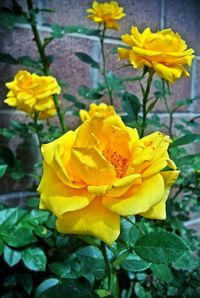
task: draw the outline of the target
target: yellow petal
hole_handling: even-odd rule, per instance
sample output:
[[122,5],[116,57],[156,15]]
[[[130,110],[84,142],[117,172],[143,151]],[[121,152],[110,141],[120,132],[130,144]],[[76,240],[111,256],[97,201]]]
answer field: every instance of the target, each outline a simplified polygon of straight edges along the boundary
[[109,188],[108,191],[106,195],[110,197],[119,197],[121,196],[128,191],[128,189],[134,185],[137,185],[141,183],[141,175],[139,174],[132,174],[134,175],[129,175],[117,180],[117,181],[113,183],[112,187],[109,191]]
[[169,195],[170,190],[173,184],[174,184],[178,177],[180,173],[180,171],[163,171],[159,173],[162,175],[162,176],[164,180],[165,185],[165,189],[163,197],[163,200],[166,201]]
[[4,102],[8,104],[8,105],[12,107],[16,107],[17,103],[17,101],[15,97],[9,97],[5,99]]
[[82,108],[79,113],[80,118],[82,121],[83,122],[89,119],[89,114],[86,110],[82,110]]
[[128,59],[129,59],[129,54],[130,50],[123,48],[118,48],[117,51],[118,49],[119,59],[119,60]]
[[166,205],[163,199],[162,201],[151,208],[146,212],[142,213],[140,213],[140,215],[146,218],[151,219],[163,220],[166,219]]
[[64,214],[58,218],[56,224],[58,231],[62,233],[73,234],[87,234],[92,235],[102,240],[110,246],[116,240],[119,235],[120,231],[120,217],[116,214],[105,208],[102,204],[100,196],[95,198],[90,204],[90,205],[80,210],[72,212],[68,212]]
[[110,188],[111,190],[112,186],[110,185],[101,185],[97,186],[88,186],[87,189],[90,193],[97,195],[105,195]]
[[182,72],[182,67],[178,66],[167,66],[163,64],[159,63],[154,63],[153,61],[153,66],[154,70],[158,73],[160,77],[165,79],[170,82],[174,82],[177,79],[181,77],[183,70]]
[[37,191],[41,193],[40,208],[43,209],[47,209],[53,212],[57,217],[68,211],[72,211],[80,209],[88,205],[94,197],[94,195],[88,193],[87,190],[83,189],[76,190],[65,185],[60,181],[56,175],[54,170],[50,166],[44,162],[43,167],[43,175]]
[[111,184],[116,175],[114,167],[104,158],[102,154],[93,148],[73,148],[71,154],[70,165],[73,169],[74,173],[76,173],[76,176],[83,180],[86,184],[91,185],[98,185]]
[[[77,131],[68,131],[68,132],[64,134],[64,135],[50,143],[42,145],[42,147],[41,149],[44,160],[49,164],[51,164],[53,161],[54,160],[55,148],[56,145],[62,145],[65,149],[65,154],[68,154],[68,159],[69,157],[70,151],[73,144],[74,143]],[[65,162],[67,162],[66,159]]]
[[157,161],[152,164],[148,167],[147,168],[147,169],[143,171],[142,176],[145,177],[146,177],[154,175],[159,172],[167,166],[167,161],[165,159],[161,159]]
[[162,220],[166,219],[166,201],[169,195],[170,190],[171,186],[175,183],[176,179],[177,179],[180,172],[178,171],[164,171],[160,173],[162,176],[164,180],[165,186],[164,194],[162,199],[161,202],[160,202],[151,208],[146,212],[144,213],[139,214],[145,218]]
[[132,47],[132,50],[139,55],[143,56],[152,57],[160,55],[162,52],[160,51],[152,50],[154,51],[150,50],[149,50],[137,47]]
[[158,203],[162,200],[164,193],[164,181],[161,175],[157,173],[157,175],[145,180],[138,186],[134,189],[131,188],[125,195],[119,198],[105,197],[103,199],[103,204],[112,211],[124,216],[138,214],[142,212],[145,212]]

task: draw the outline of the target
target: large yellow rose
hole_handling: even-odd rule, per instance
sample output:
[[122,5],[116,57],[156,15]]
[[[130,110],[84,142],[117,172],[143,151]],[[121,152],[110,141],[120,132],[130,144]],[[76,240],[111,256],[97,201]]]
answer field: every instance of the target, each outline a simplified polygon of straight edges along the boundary
[[134,68],[140,68],[144,66],[147,66],[154,69],[154,70],[161,78],[165,79],[170,82],[173,82],[182,76],[182,75],[189,76],[189,72],[185,69],[184,65],[191,66],[192,61],[194,57],[193,52],[194,54],[194,49],[187,49],[187,43],[182,39],[178,33],[174,33],[171,29],[167,29],[159,31],[155,33],[151,32],[150,28],[146,28],[142,33],[139,32],[137,27],[133,26],[131,30],[131,34],[126,34],[121,37],[124,43],[126,43],[131,49],[120,48],[118,49],[119,55],[119,59],[128,59]]
[[56,111],[55,106],[53,99],[53,94],[60,94],[61,90],[55,78],[51,76],[40,76],[36,74],[32,74],[27,71],[21,70],[16,75],[12,82],[6,83],[7,88],[10,90],[7,95],[7,98],[3,101],[11,106],[23,111],[27,113],[33,118],[36,111],[40,119],[44,119],[55,115]]
[[111,115],[115,115],[116,113],[116,112],[113,106],[105,104],[106,103],[101,103],[98,105],[94,103],[93,103],[89,105],[91,106],[90,107],[89,111],[88,111],[81,109],[79,113],[79,115],[83,123],[86,120],[90,119],[96,115],[100,115],[104,117],[107,117]]
[[109,2],[111,3],[106,2],[102,3],[98,3],[97,1],[94,1],[91,9],[87,9],[88,14],[89,12],[88,18],[92,20],[97,23],[101,23],[105,24],[106,28],[109,29],[119,30],[119,26],[117,22],[117,20],[121,19],[127,15],[123,12],[124,9],[118,5],[118,3],[114,1]]
[[[168,155],[167,151],[170,141],[169,137],[160,132],[156,132],[139,140],[137,130],[125,126],[118,114],[105,117],[98,114],[88,120],[84,121],[75,131],[70,131],[51,143],[42,146],[43,162],[43,175],[38,190],[41,195],[40,208],[52,211],[57,217],[57,228],[61,233],[78,234],[89,234],[101,239],[110,245],[116,240],[120,232],[120,216],[130,216],[139,214],[147,218],[158,219],[166,219],[165,203],[171,187],[179,175],[175,165]],[[168,166],[173,169],[169,171],[163,170]]]

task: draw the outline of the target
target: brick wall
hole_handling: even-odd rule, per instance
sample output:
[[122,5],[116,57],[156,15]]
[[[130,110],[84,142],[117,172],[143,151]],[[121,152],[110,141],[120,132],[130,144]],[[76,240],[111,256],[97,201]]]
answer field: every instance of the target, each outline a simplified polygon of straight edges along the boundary
[[[171,0],[119,0],[120,5],[124,7],[127,17],[120,21],[121,27],[120,33],[110,30],[106,33],[111,36],[106,39],[106,49],[107,53],[112,47],[116,47],[120,44],[119,40],[113,38],[125,33],[129,33],[132,25],[137,25],[141,30],[148,26],[153,30],[158,30],[164,28],[171,27],[174,31],[178,31],[183,38],[187,42],[188,46],[194,49],[196,54],[191,71],[191,79],[182,78],[171,86],[175,93],[173,100],[200,95],[200,35],[199,31],[200,25],[200,0],[179,0],[175,1]],[[52,73],[58,78],[68,82],[68,87],[67,92],[75,95],[77,87],[81,85],[95,86],[100,76],[97,70],[91,69],[87,65],[80,62],[74,53],[79,51],[88,53],[98,61],[100,58],[100,46],[98,40],[94,37],[90,37],[77,34],[72,34],[56,40],[48,47],[48,52],[56,56],[56,59],[52,66]],[[91,7],[93,0],[59,0],[55,1],[51,0],[34,0],[40,8],[49,7],[57,12],[49,14],[45,12],[38,14],[38,23],[42,36],[46,36],[49,32],[48,23],[56,23],[62,25],[81,25],[92,28],[96,28],[96,24],[86,18],[86,9]],[[37,51],[30,28],[25,25],[19,25],[12,29],[8,30],[0,27],[0,51],[8,53],[15,57],[24,55],[37,56]],[[1,111],[0,122],[1,126],[6,126],[10,118],[24,119],[24,115],[20,112],[10,109],[2,102],[7,92],[5,86],[5,82],[11,81],[14,75],[21,66],[2,64],[0,66],[0,90],[1,98],[0,105]],[[187,109],[181,110],[176,114],[177,119],[196,116],[200,111],[200,105],[196,102]],[[119,65],[116,54],[108,62],[108,70],[116,69]],[[121,70],[120,74],[127,76],[131,74],[136,75],[138,71],[132,70]],[[158,105],[158,109],[161,115],[165,120],[166,116],[162,105]],[[12,190],[19,190],[23,187],[17,184]],[[9,1],[2,1],[0,5],[9,5]],[[22,0],[20,2],[26,9],[26,1]],[[30,187],[25,181],[25,188]],[[70,122],[72,127],[74,122]]]

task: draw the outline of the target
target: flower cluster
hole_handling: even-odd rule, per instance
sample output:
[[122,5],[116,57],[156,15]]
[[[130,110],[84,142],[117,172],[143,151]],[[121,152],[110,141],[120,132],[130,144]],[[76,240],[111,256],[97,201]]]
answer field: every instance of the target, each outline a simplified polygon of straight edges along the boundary
[[119,26],[117,22],[117,20],[119,20],[126,16],[126,15],[123,11],[124,9],[118,5],[118,3],[114,1],[112,1],[109,3],[105,2],[103,3],[99,3],[96,1],[94,1],[92,7],[93,8],[87,9],[88,14],[89,12],[88,18],[92,20],[97,23],[103,23],[107,29],[110,29],[119,30]]
[[[70,131],[51,143],[42,146],[43,161],[43,175],[38,190],[41,195],[40,208],[48,209],[57,216],[57,228],[61,233],[78,234],[89,234],[99,238],[111,245],[118,238],[120,231],[120,216],[126,216],[138,214],[148,218],[159,219],[166,219],[165,204],[171,187],[179,175],[175,165],[168,155],[167,151],[170,141],[169,137],[160,132],[156,132],[140,139],[136,129],[130,128],[125,125],[117,114],[106,116],[99,111],[92,117],[84,122],[74,131]],[[173,169],[166,171],[167,166]]]
[[56,112],[55,105],[53,99],[53,94],[60,94],[61,90],[55,78],[51,76],[40,76],[36,74],[32,74],[27,71],[21,70],[16,75],[13,81],[5,84],[9,90],[7,97],[4,102],[11,106],[23,111],[30,115],[32,117],[34,117],[35,113],[38,113],[38,118],[45,119],[49,117],[54,116]]
[[139,32],[137,27],[133,26],[131,30],[131,34],[126,34],[121,37],[124,43],[126,43],[131,49],[121,48],[118,49],[119,55],[119,59],[128,59],[134,68],[140,68],[146,66],[153,68],[156,73],[162,78],[170,82],[173,82],[182,76],[182,75],[189,76],[188,71],[184,68],[184,64],[190,66],[194,57],[193,52],[194,54],[194,49],[187,49],[187,46],[185,42],[178,33],[174,33],[171,29],[165,29],[152,34],[150,28],[146,28],[142,33]]

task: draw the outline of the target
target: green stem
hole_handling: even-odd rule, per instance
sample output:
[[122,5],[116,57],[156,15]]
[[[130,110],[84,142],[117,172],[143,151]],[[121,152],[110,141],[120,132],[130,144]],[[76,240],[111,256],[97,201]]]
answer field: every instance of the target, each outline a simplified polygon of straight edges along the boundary
[[[39,32],[37,26],[37,24],[34,11],[33,2],[32,0],[27,0],[27,4],[29,12],[29,22],[31,26],[34,37],[34,39],[36,43],[40,57],[43,69],[42,69],[45,75],[48,75],[49,73],[49,63],[47,57],[45,53],[45,48],[41,40]],[[56,95],[54,95],[53,98],[54,102],[57,112],[62,130],[63,134],[64,133],[68,130],[67,129],[64,119],[64,116],[61,110],[60,105],[60,104]]]
[[111,288],[112,274],[112,267],[109,260],[106,250],[106,246],[104,242],[102,240],[101,243],[101,250],[105,263],[107,269],[108,279],[108,290],[112,289]]
[[108,290],[112,295],[113,298],[119,298],[118,289],[117,279],[116,272],[114,272],[114,269],[111,264],[108,257],[106,250],[106,244],[102,241],[101,240],[101,244],[100,248],[105,262],[108,279]]
[[42,142],[40,138],[39,130],[38,125],[38,118],[39,114],[40,113],[36,112],[34,114],[34,126],[35,130],[38,140],[39,148],[41,148],[42,144]]
[[33,4],[32,0],[27,0],[27,2],[29,13],[29,22],[31,26],[34,37],[34,39],[36,43],[40,56],[43,68],[43,71],[45,75],[48,75],[49,71],[49,64],[47,58],[45,54],[44,48],[42,42],[40,38],[39,32],[37,28],[37,24],[35,16]]
[[173,125],[173,112],[170,108],[168,103],[168,99],[166,98],[165,91],[165,82],[166,81],[162,80],[163,96],[164,101],[166,109],[169,115],[169,124],[168,129],[169,135],[172,139],[173,137],[173,131],[172,133]]
[[57,112],[61,126],[63,132],[64,134],[67,130],[66,121],[65,123],[64,115],[61,110],[61,109],[57,95],[53,95],[53,98]]
[[102,32],[102,36],[101,34],[100,39],[101,50],[102,58],[102,74],[104,78],[105,83],[108,91],[110,102],[111,105],[113,105],[114,101],[113,103],[112,90],[110,87],[109,82],[106,75],[106,60],[105,56],[104,41],[105,33],[106,29],[105,24],[104,24]]
[[127,217],[124,217],[125,219],[133,225],[144,235],[145,235],[145,233],[137,224]]
[[149,74],[147,82],[147,85],[143,96],[142,109],[142,128],[140,134],[141,139],[144,135],[144,133],[146,128],[147,122],[146,124],[147,120],[147,114],[148,114],[147,110],[147,106],[148,98],[150,90],[153,77],[154,72],[150,69],[149,70]]

